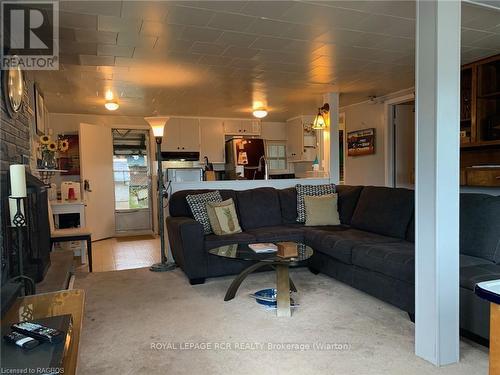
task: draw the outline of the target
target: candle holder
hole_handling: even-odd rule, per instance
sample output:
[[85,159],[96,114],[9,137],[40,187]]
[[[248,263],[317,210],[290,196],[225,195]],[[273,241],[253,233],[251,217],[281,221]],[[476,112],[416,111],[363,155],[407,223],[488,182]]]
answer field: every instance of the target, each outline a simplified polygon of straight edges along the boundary
[[18,244],[17,248],[18,264],[18,276],[13,277],[10,281],[16,282],[21,281],[24,285],[24,294],[26,295],[35,294],[36,290],[35,284],[34,280],[24,274],[23,255],[23,232],[22,227],[26,225],[26,218],[22,211],[21,207],[24,197],[9,197],[16,200],[16,212],[13,218],[12,222],[17,229],[17,240]]

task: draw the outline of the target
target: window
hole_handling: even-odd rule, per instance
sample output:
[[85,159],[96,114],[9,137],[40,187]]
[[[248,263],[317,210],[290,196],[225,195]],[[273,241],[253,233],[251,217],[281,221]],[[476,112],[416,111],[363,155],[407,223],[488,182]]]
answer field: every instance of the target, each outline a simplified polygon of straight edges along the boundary
[[266,141],[266,156],[270,172],[287,172],[286,147],[286,143],[283,141]]

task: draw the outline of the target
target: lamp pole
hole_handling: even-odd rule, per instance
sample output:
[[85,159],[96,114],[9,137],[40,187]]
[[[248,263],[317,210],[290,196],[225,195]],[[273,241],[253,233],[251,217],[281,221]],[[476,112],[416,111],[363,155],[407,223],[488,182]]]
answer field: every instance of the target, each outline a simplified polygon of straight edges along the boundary
[[156,143],[157,167],[157,191],[158,197],[157,201],[158,209],[158,227],[160,239],[160,245],[161,259],[159,263],[153,264],[150,268],[151,271],[156,272],[161,272],[173,270],[176,266],[175,263],[169,263],[166,254],[166,248],[164,228],[164,213],[163,200],[165,191],[163,181],[161,146],[164,127],[169,118],[164,117],[148,117],[144,119],[149,122],[152,128]]

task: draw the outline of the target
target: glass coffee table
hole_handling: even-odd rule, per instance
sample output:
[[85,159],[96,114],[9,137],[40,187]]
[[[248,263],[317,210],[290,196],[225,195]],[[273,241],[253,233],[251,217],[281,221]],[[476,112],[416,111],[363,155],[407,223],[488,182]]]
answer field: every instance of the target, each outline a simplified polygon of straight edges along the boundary
[[257,253],[250,248],[247,244],[233,244],[223,246],[209,250],[209,254],[230,259],[235,259],[248,261],[254,263],[245,269],[233,280],[226,293],[224,300],[228,301],[234,298],[239,287],[245,278],[251,273],[263,267],[270,266],[276,270],[277,280],[277,316],[291,317],[290,294],[290,290],[296,292],[297,290],[289,276],[289,267],[299,265],[303,262],[311,257],[314,253],[312,248],[302,243],[296,243],[298,250],[298,256],[290,258],[282,258],[277,256],[276,252],[264,253]]

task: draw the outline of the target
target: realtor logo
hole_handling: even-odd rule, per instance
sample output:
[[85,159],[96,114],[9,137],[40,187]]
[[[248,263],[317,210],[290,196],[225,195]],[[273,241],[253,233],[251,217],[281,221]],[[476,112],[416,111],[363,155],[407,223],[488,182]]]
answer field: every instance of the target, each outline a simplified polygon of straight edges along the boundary
[[59,10],[57,1],[32,2],[26,1],[2,1],[1,6],[2,33],[1,48],[1,59],[0,63],[1,69],[7,69],[18,66],[24,70],[57,70],[59,66]]

